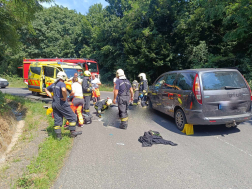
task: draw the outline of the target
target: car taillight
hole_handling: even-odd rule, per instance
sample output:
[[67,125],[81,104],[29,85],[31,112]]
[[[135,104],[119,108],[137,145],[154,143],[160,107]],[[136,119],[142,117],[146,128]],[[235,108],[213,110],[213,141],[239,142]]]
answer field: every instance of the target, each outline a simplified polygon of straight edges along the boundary
[[194,81],[193,88],[193,92],[197,100],[201,105],[202,103],[202,98],[200,86],[200,82],[198,74],[196,74]]
[[250,92],[251,100],[252,102],[252,96],[251,89],[248,83],[243,75],[242,76],[244,79],[248,87]]

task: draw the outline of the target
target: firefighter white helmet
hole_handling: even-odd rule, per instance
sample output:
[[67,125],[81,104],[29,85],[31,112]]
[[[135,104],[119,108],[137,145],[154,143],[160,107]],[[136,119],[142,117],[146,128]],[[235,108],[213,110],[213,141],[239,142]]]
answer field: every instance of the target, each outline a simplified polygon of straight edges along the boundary
[[107,99],[107,102],[106,102],[108,106],[112,104],[112,100],[111,99]]
[[139,79],[146,80],[146,74],[145,73],[141,73],[137,76],[141,78]]
[[88,77],[92,76],[91,75],[90,71],[86,70],[85,72],[84,70],[84,76]]
[[124,76],[124,71],[122,69],[118,69],[116,72],[116,76],[119,77]]
[[65,72],[60,71],[59,73],[58,71],[57,78],[58,79],[63,79],[61,80],[65,81],[67,77],[65,73]]

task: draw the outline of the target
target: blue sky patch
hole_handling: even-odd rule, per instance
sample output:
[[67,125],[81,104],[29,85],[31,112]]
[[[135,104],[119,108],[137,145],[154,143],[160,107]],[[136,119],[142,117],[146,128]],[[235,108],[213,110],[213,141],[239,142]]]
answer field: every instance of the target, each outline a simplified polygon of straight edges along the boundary
[[62,5],[63,7],[67,7],[68,9],[75,10],[76,10],[78,14],[79,12],[84,15],[88,12],[89,7],[97,3],[101,3],[103,6],[103,8],[109,5],[105,0],[54,0],[54,2],[52,3],[41,3],[41,5],[47,8],[52,6],[56,4],[58,5]]

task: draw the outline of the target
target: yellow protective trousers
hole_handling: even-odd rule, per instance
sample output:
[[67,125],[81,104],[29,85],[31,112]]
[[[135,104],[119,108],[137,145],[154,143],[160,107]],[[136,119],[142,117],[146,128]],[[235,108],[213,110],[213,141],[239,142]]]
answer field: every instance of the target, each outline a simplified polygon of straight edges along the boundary
[[[83,125],[84,121],[82,113],[83,105],[84,105],[84,101],[83,97],[76,97],[78,96],[74,97],[70,106],[73,112],[77,114],[78,120],[79,125]],[[66,122],[66,125],[68,125],[68,122]]]

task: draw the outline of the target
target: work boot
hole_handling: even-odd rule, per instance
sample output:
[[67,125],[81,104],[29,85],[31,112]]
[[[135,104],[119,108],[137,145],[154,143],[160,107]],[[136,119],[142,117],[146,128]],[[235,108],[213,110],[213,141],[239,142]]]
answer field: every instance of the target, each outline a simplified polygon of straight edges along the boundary
[[120,128],[121,129],[125,129],[126,131],[127,127],[127,121],[121,121]]
[[71,131],[71,133],[70,137],[73,138],[77,136],[77,135],[81,135],[82,133],[82,131]]
[[62,139],[62,134],[60,133],[56,133],[57,140],[61,141],[60,140]]

